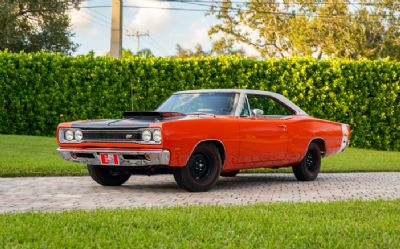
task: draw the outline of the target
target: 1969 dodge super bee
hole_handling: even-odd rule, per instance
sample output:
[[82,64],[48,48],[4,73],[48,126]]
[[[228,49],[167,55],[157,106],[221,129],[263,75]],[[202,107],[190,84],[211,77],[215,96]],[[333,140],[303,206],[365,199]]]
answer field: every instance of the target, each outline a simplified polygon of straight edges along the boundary
[[216,90],[194,90],[177,92],[165,101],[156,111],[146,112],[130,111],[123,113],[123,119],[107,120],[91,120],[62,123],[57,127],[58,153],[66,160],[88,164],[89,175],[100,185],[111,186],[121,185],[135,174],[143,174],[172,173],[179,186],[189,191],[207,191],[215,185],[220,175],[228,177],[234,177],[240,170],[254,168],[275,168],[292,166],[295,177],[302,181],[314,180],[320,171],[321,157],[343,151],[349,144],[350,127],[346,124],[313,118],[309,116],[297,106],[280,94],[270,92],[253,90],[220,89]]

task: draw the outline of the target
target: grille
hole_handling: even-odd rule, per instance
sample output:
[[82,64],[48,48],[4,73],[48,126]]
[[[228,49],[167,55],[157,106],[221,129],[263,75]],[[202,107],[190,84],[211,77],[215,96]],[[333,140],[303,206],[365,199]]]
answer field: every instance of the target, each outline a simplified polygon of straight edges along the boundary
[[112,141],[119,142],[124,142],[141,141],[142,139],[142,134],[141,130],[136,129],[134,130],[88,130],[82,129],[83,135],[83,140],[86,141],[103,141],[114,142]]

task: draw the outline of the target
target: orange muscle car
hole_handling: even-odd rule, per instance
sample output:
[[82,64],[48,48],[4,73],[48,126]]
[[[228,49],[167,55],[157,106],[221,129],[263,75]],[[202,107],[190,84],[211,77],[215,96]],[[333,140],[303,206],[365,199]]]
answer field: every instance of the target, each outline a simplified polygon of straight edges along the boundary
[[62,123],[57,127],[58,152],[65,160],[86,163],[90,175],[97,183],[107,186],[120,185],[127,181],[132,174],[143,174],[172,173],[179,186],[189,191],[207,191],[213,187],[220,176],[233,177],[242,169],[259,168],[275,168],[292,166],[295,177],[302,181],[314,180],[320,171],[321,157],[343,151],[349,144],[350,127],[346,124],[313,118],[309,116],[302,110],[282,95],[270,92],[253,90],[219,89],[217,90],[194,90],[177,92],[165,101],[156,111],[148,112],[129,111],[124,113],[122,119],[108,120],[91,120]]

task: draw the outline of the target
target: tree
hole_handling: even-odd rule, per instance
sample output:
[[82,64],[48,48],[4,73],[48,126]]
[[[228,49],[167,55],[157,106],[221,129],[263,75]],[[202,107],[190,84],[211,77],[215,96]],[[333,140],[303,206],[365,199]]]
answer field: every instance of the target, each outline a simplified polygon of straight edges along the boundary
[[16,52],[23,51],[28,52],[42,50],[49,52],[61,52],[65,54],[69,54],[77,49],[78,45],[72,41],[73,34],[70,27],[70,18],[67,11],[73,8],[78,8],[80,0],[62,1],[64,0],[33,0],[29,1],[17,0],[0,0],[0,50],[8,49],[9,51]]
[[142,49],[135,54],[138,56],[140,56],[145,58],[154,57],[154,56],[153,52],[149,49],[147,48],[143,48],[145,49]]
[[[154,55],[152,51],[150,49],[146,48],[140,50],[136,53],[129,49],[124,49],[123,47],[122,52],[122,58],[126,58],[133,57],[137,56],[146,58],[153,57],[154,57]],[[105,56],[110,56],[110,52],[107,52]]]
[[215,50],[212,49],[208,51],[204,50],[201,44],[196,44],[196,45],[193,50],[183,48],[181,45],[177,44],[176,47],[177,52],[176,57],[197,57],[202,56],[223,55],[237,55],[244,56],[245,54],[244,50],[242,49],[235,49],[232,47],[222,47]]
[[211,6],[210,13],[215,15],[221,22],[213,26],[209,31],[209,35],[222,37],[214,43],[213,50],[232,48],[237,43],[249,45],[255,48],[264,57],[308,56],[312,55],[318,58],[326,57],[349,58],[367,58],[374,59],[387,58],[400,60],[400,5],[398,0],[360,0],[356,2],[348,0],[316,0],[312,1],[304,0],[251,0],[241,5],[236,1],[224,0]]
[[176,50],[177,52],[176,57],[191,57],[206,56],[210,56],[212,53],[212,51],[206,51],[202,48],[201,44],[197,44],[194,49],[195,50],[187,49],[183,48],[181,45],[177,44],[176,46]]

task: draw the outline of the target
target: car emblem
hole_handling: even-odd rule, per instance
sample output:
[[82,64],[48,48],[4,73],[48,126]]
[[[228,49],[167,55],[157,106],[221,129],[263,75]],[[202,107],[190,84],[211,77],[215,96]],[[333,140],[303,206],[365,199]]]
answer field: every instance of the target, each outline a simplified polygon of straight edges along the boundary
[[132,139],[133,137],[133,135],[131,134],[127,134],[126,137],[126,139]]

